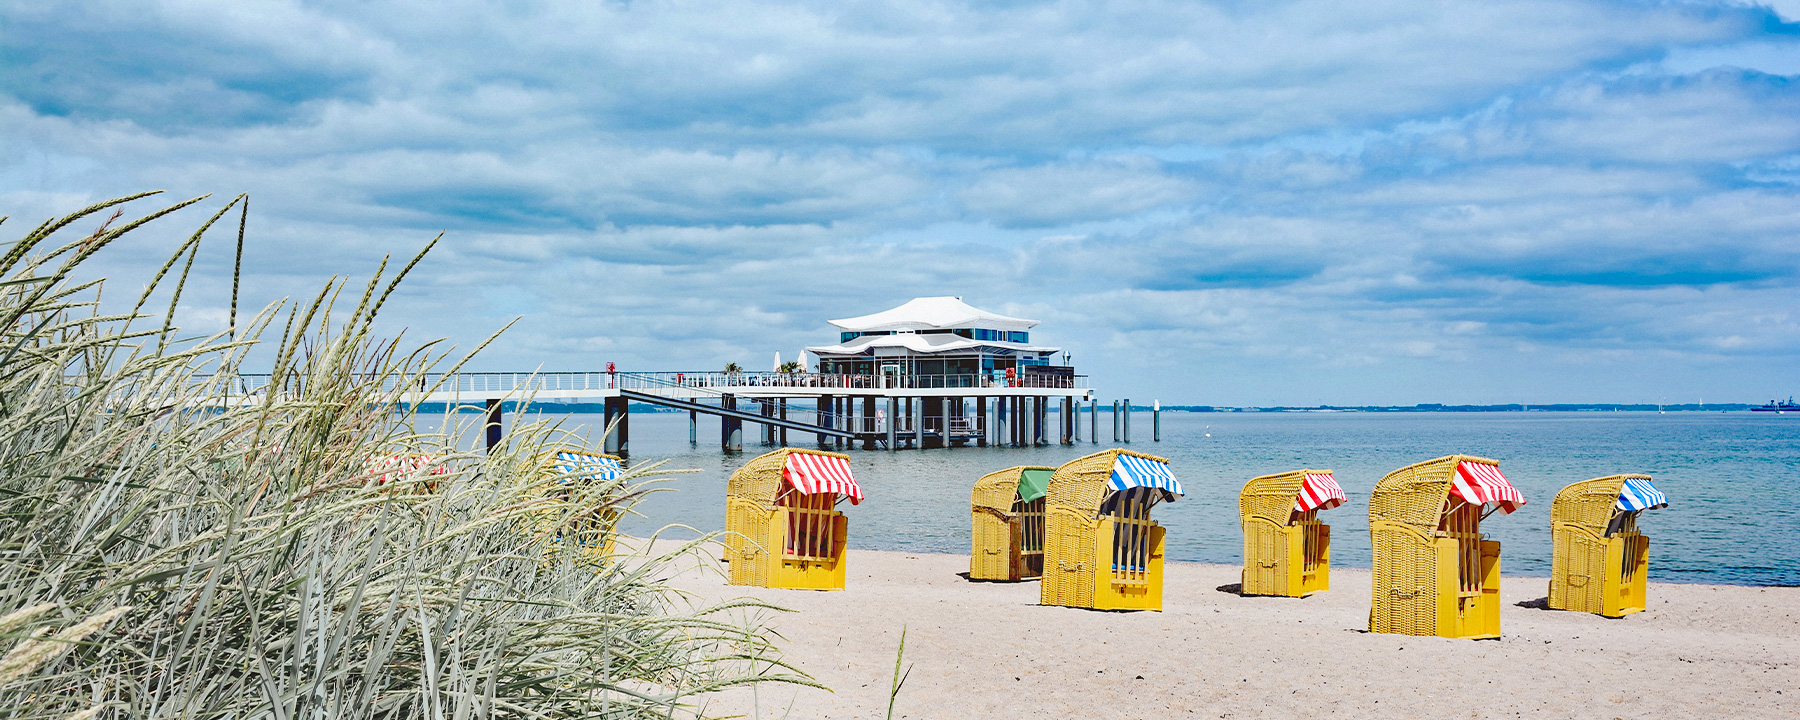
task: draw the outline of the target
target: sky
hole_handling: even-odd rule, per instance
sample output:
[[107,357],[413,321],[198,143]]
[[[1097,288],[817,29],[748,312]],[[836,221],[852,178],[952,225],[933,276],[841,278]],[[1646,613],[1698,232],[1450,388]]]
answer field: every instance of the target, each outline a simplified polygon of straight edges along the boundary
[[[1800,3],[1512,1],[1220,2],[1114,0],[1106,2],[368,2],[0,0],[0,209],[2,238],[99,199],[160,188],[171,201],[214,194],[109,252],[95,270],[131,287],[231,195],[250,194],[243,304],[310,296],[331,277],[366,278],[385,255],[409,256],[441,232],[444,238],[384,311],[382,331],[469,347],[518,319],[471,367],[498,370],[711,370],[733,361],[753,370],[837,339],[827,320],[881,311],[917,296],[955,295],[983,309],[1040,320],[1032,343],[1063,348],[1104,399],[1223,405],[1760,401],[1800,393]],[[218,231],[201,254],[182,327],[208,333],[226,325],[233,234]]]

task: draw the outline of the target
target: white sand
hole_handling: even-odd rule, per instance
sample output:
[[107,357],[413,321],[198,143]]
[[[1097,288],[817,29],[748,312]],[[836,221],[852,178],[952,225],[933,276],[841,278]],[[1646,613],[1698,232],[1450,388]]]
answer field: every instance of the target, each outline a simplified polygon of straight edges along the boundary
[[788,659],[836,692],[778,686],[761,688],[753,705],[747,692],[717,698],[710,712],[766,718],[883,718],[900,630],[907,627],[906,661],[913,669],[899,697],[895,718],[1419,717],[1466,718],[1530,716],[1596,718],[1800,716],[1800,589],[1651,584],[1648,611],[1619,619],[1517,606],[1546,596],[1545,578],[1508,577],[1503,580],[1503,639],[1476,641],[1366,633],[1370,576],[1367,570],[1334,569],[1331,591],[1303,599],[1241,597],[1215,589],[1238,581],[1238,567],[1169,562],[1163,612],[1106,612],[1038,606],[1038,583],[980,583],[965,580],[966,556],[851,550],[847,591],[817,592],[731,587],[718,574],[691,572],[676,581],[710,598],[754,596],[798,611],[774,618]]

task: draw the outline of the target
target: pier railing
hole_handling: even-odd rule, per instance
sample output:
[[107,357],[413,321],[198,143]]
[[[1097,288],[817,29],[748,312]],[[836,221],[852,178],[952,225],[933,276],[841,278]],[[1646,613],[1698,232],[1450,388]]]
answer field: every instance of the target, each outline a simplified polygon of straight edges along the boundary
[[[544,372],[460,372],[447,377],[436,374],[425,376],[418,389],[454,393],[502,393],[622,389],[648,391],[687,388],[711,393],[730,388],[837,388],[854,389],[1019,388],[1088,389],[1088,377],[1083,375],[1027,375],[1015,378],[981,374],[887,375],[756,372],[727,373],[706,371],[688,372],[633,372],[550,371]],[[241,374],[233,390],[251,395],[265,390],[271,380],[268,374]]]
[[[759,372],[726,373],[701,371],[697,372],[617,372],[621,383],[642,383],[644,387],[680,387],[703,388],[734,387],[783,387],[873,389],[998,388],[1051,388],[1088,389],[1088,377],[1084,375],[1042,375],[1030,374],[1015,378],[983,374],[885,374],[881,375]],[[627,384],[619,386],[628,389],[640,389]]]

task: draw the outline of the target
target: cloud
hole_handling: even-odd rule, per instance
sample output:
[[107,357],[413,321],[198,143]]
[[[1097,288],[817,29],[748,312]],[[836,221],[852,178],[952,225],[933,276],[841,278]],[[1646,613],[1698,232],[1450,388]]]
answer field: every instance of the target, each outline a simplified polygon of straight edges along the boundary
[[[1109,393],[1206,403],[1499,401],[1628,400],[1644,386],[1753,398],[1791,375],[1800,293],[1800,112],[1787,11],[1756,6],[1593,2],[965,3],[377,3],[169,2],[12,4],[0,9],[10,52],[0,75],[0,209],[22,225],[108,196],[152,188],[253,197],[245,306],[312,293],[327,277],[367,274],[385,254],[406,257],[441,231],[445,239],[386,310],[385,328],[470,345],[517,315],[522,319],[479,363],[487,368],[713,368],[832,339],[824,320],[879,310],[918,295],[959,294],[980,306],[1044,320],[1033,340],[1067,348]],[[129,288],[199,221],[191,211],[107,255],[102,268]],[[217,327],[230,256],[216,238],[200,260],[192,327]]]

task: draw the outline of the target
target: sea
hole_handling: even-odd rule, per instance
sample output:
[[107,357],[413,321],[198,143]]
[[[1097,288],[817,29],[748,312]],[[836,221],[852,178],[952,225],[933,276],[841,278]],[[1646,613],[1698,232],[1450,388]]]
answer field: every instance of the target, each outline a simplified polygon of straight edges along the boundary
[[[1483,532],[1502,543],[1502,573],[1548,577],[1551,559],[1550,504],[1555,492],[1569,483],[1619,473],[1648,473],[1669,499],[1669,507],[1644,513],[1638,525],[1650,540],[1649,576],[1659,582],[1800,586],[1800,414],[1733,412],[1162,412],[1160,441],[1153,440],[1152,413],[1134,412],[1132,443],[1113,443],[1111,416],[1101,413],[1099,444],[1088,442],[1088,415],[1082,414],[1082,440],[1074,446],[961,448],[918,450],[850,450],[853,470],[866,498],[858,505],[844,504],[853,548],[965,555],[970,547],[970,488],[987,472],[1019,465],[1054,465],[1114,446],[1165,457],[1187,494],[1175,502],[1157,506],[1153,517],[1164,526],[1169,560],[1239,565],[1243,552],[1236,497],[1246,481],[1256,476],[1303,468],[1332,469],[1350,501],[1319,516],[1332,526],[1332,561],[1339,566],[1369,567],[1371,554],[1367,509],[1369,492],[1383,475],[1402,466],[1454,453],[1493,458],[1529,502],[1510,516],[1496,513],[1481,524]],[[760,428],[746,423],[744,453],[720,452],[718,420],[701,416],[698,442],[690,444],[686,413],[632,413],[628,466],[654,462],[693,472],[669,477],[622,522],[622,531],[639,536],[662,530],[679,535],[723,530],[726,480],[733,470],[769,448],[757,445]],[[526,418],[559,420],[563,429],[597,440],[603,418],[575,413]],[[814,436],[789,432],[791,445],[810,447]]]

